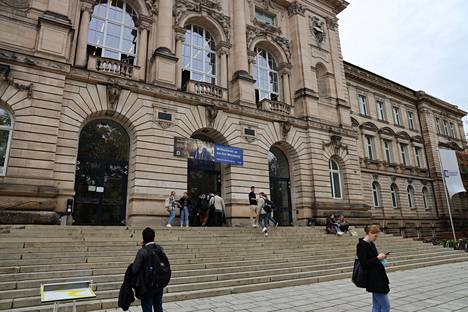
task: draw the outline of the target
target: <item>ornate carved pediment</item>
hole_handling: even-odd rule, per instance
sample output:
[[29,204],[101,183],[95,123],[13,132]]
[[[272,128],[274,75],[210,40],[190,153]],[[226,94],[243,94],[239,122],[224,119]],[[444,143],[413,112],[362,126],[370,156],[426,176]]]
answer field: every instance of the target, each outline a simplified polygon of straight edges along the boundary
[[323,142],[323,150],[330,147],[332,150],[334,155],[339,155],[340,151],[342,150],[346,152],[347,155],[348,153],[348,146],[342,143],[341,141],[342,137],[338,135],[331,135],[329,143],[328,141],[327,143]]
[[198,13],[199,14],[203,13],[208,16],[214,19],[222,28],[226,38],[229,43],[230,41],[230,30],[231,28],[230,17],[222,13],[222,8],[220,2],[216,0],[176,0],[174,7],[175,22],[177,26],[182,27],[185,25],[180,25],[183,16],[192,12]]
[[378,133],[381,134],[387,135],[390,136],[396,136],[396,134],[392,129],[388,127],[384,127],[384,128],[378,130]]
[[374,124],[370,122],[367,122],[363,124],[359,127],[362,129],[363,129],[376,132],[378,131],[378,127]]
[[456,142],[452,141],[451,141],[447,143],[441,142],[440,141],[439,146],[445,148],[456,150],[460,150],[459,151],[463,150]]
[[315,16],[311,16],[310,18],[309,16],[309,27],[312,34],[313,34],[319,45],[325,40],[326,36],[325,23]]
[[249,52],[252,53],[254,49],[253,42],[255,39],[261,37],[267,40],[272,41],[278,44],[281,48],[285,54],[287,59],[288,63],[290,63],[291,57],[290,45],[290,41],[286,38],[278,35],[267,28],[263,28],[247,25],[247,44]]
[[421,143],[423,143],[423,138],[419,135],[417,135],[413,137],[412,136],[411,141]]
[[353,127],[359,127],[359,123],[355,118],[351,117],[351,123]]
[[405,140],[409,140],[407,141],[411,140],[411,138],[407,132],[403,131],[402,131],[398,133],[397,136],[399,138]]

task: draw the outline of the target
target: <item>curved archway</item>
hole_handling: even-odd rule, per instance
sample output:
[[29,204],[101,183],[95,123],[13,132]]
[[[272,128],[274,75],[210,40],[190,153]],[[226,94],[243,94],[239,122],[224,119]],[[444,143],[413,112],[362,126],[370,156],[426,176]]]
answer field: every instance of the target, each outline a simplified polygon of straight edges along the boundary
[[125,129],[116,121],[101,118],[89,121],[81,130],[79,142],[75,181],[75,208],[72,214],[76,224],[85,225],[120,225],[125,224],[127,198],[128,166],[130,150],[130,137]]
[[286,226],[292,225],[293,219],[292,210],[291,187],[290,169],[289,160],[278,144],[274,144],[270,149],[268,154],[270,189],[271,199],[275,206],[274,214],[276,219],[279,223],[279,225]]

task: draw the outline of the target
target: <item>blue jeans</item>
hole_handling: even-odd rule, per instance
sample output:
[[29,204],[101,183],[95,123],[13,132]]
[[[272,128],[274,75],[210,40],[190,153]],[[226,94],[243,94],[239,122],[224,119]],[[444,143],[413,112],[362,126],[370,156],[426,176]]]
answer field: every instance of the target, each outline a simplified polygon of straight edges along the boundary
[[187,206],[186,206],[181,209],[181,211],[180,222],[181,226],[189,226],[189,210]]
[[176,214],[176,210],[175,209],[171,209],[170,208],[169,213],[167,224],[171,224],[172,226],[172,223],[175,218]]
[[372,307],[372,312],[390,312],[390,304],[388,294],[378,293],[372,293],[373,298]]
[[272,213],[273,212],[268,212],[265,216],[265,226],[268,227],[271,220],[275,226],[278,222],[273,218]]
[[153,312],[153,307],[155,312],[163,312],[162,302],[163,294],[163,288],[159,288],[161,289],[153,290],[144,295],[142,299],[141,298],[141,303],[143,312]]

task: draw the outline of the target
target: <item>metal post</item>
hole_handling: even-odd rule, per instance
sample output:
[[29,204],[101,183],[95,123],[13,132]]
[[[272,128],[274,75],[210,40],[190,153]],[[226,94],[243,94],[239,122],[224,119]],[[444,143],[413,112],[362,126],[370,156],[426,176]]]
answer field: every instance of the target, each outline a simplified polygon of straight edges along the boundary
[[73,303],[72,312],[76,312],[76,302],[74,299]]
[[54,305],[53,312],[58,312],[58,302],[54,302]]

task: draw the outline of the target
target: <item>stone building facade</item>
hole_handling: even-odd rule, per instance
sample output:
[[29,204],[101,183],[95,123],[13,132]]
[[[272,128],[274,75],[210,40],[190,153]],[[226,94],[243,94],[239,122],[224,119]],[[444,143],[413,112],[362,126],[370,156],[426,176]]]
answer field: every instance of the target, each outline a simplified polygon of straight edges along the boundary
[[[173,189],[179,196],[187,190],[196,196],[204,189],[222,194],[226,202],[226,216],[230,225],[248,224],[249,215],[247,195],[251,185],[271,195],[278,208],[282,225],[304,225],[310,221],[321,223],[331,212],[343,212],[354,223],[378,222],[390,231],[401,231],[413,235],[430,232],[446,223],[447,208],[438,160],[438,147],[462,150],[466,145],[461,118],[467,114],[454,106],[420,91],[415,91],[343,61],[336,15],[347,7],[347,2],[339,0],[197,0],[3,0],[0,12],[0,108],[2,125],[0,191],[1,222],[52,222],[74,201],[76,222],[84,224],[163,224],[166,217],[165,200]],[[176,140],[189,138],[242,151],[243,165],[194,161],[175,153]],[[468,205],[460,198],[456,201],[455,216],[459,221],[466,220]]]

